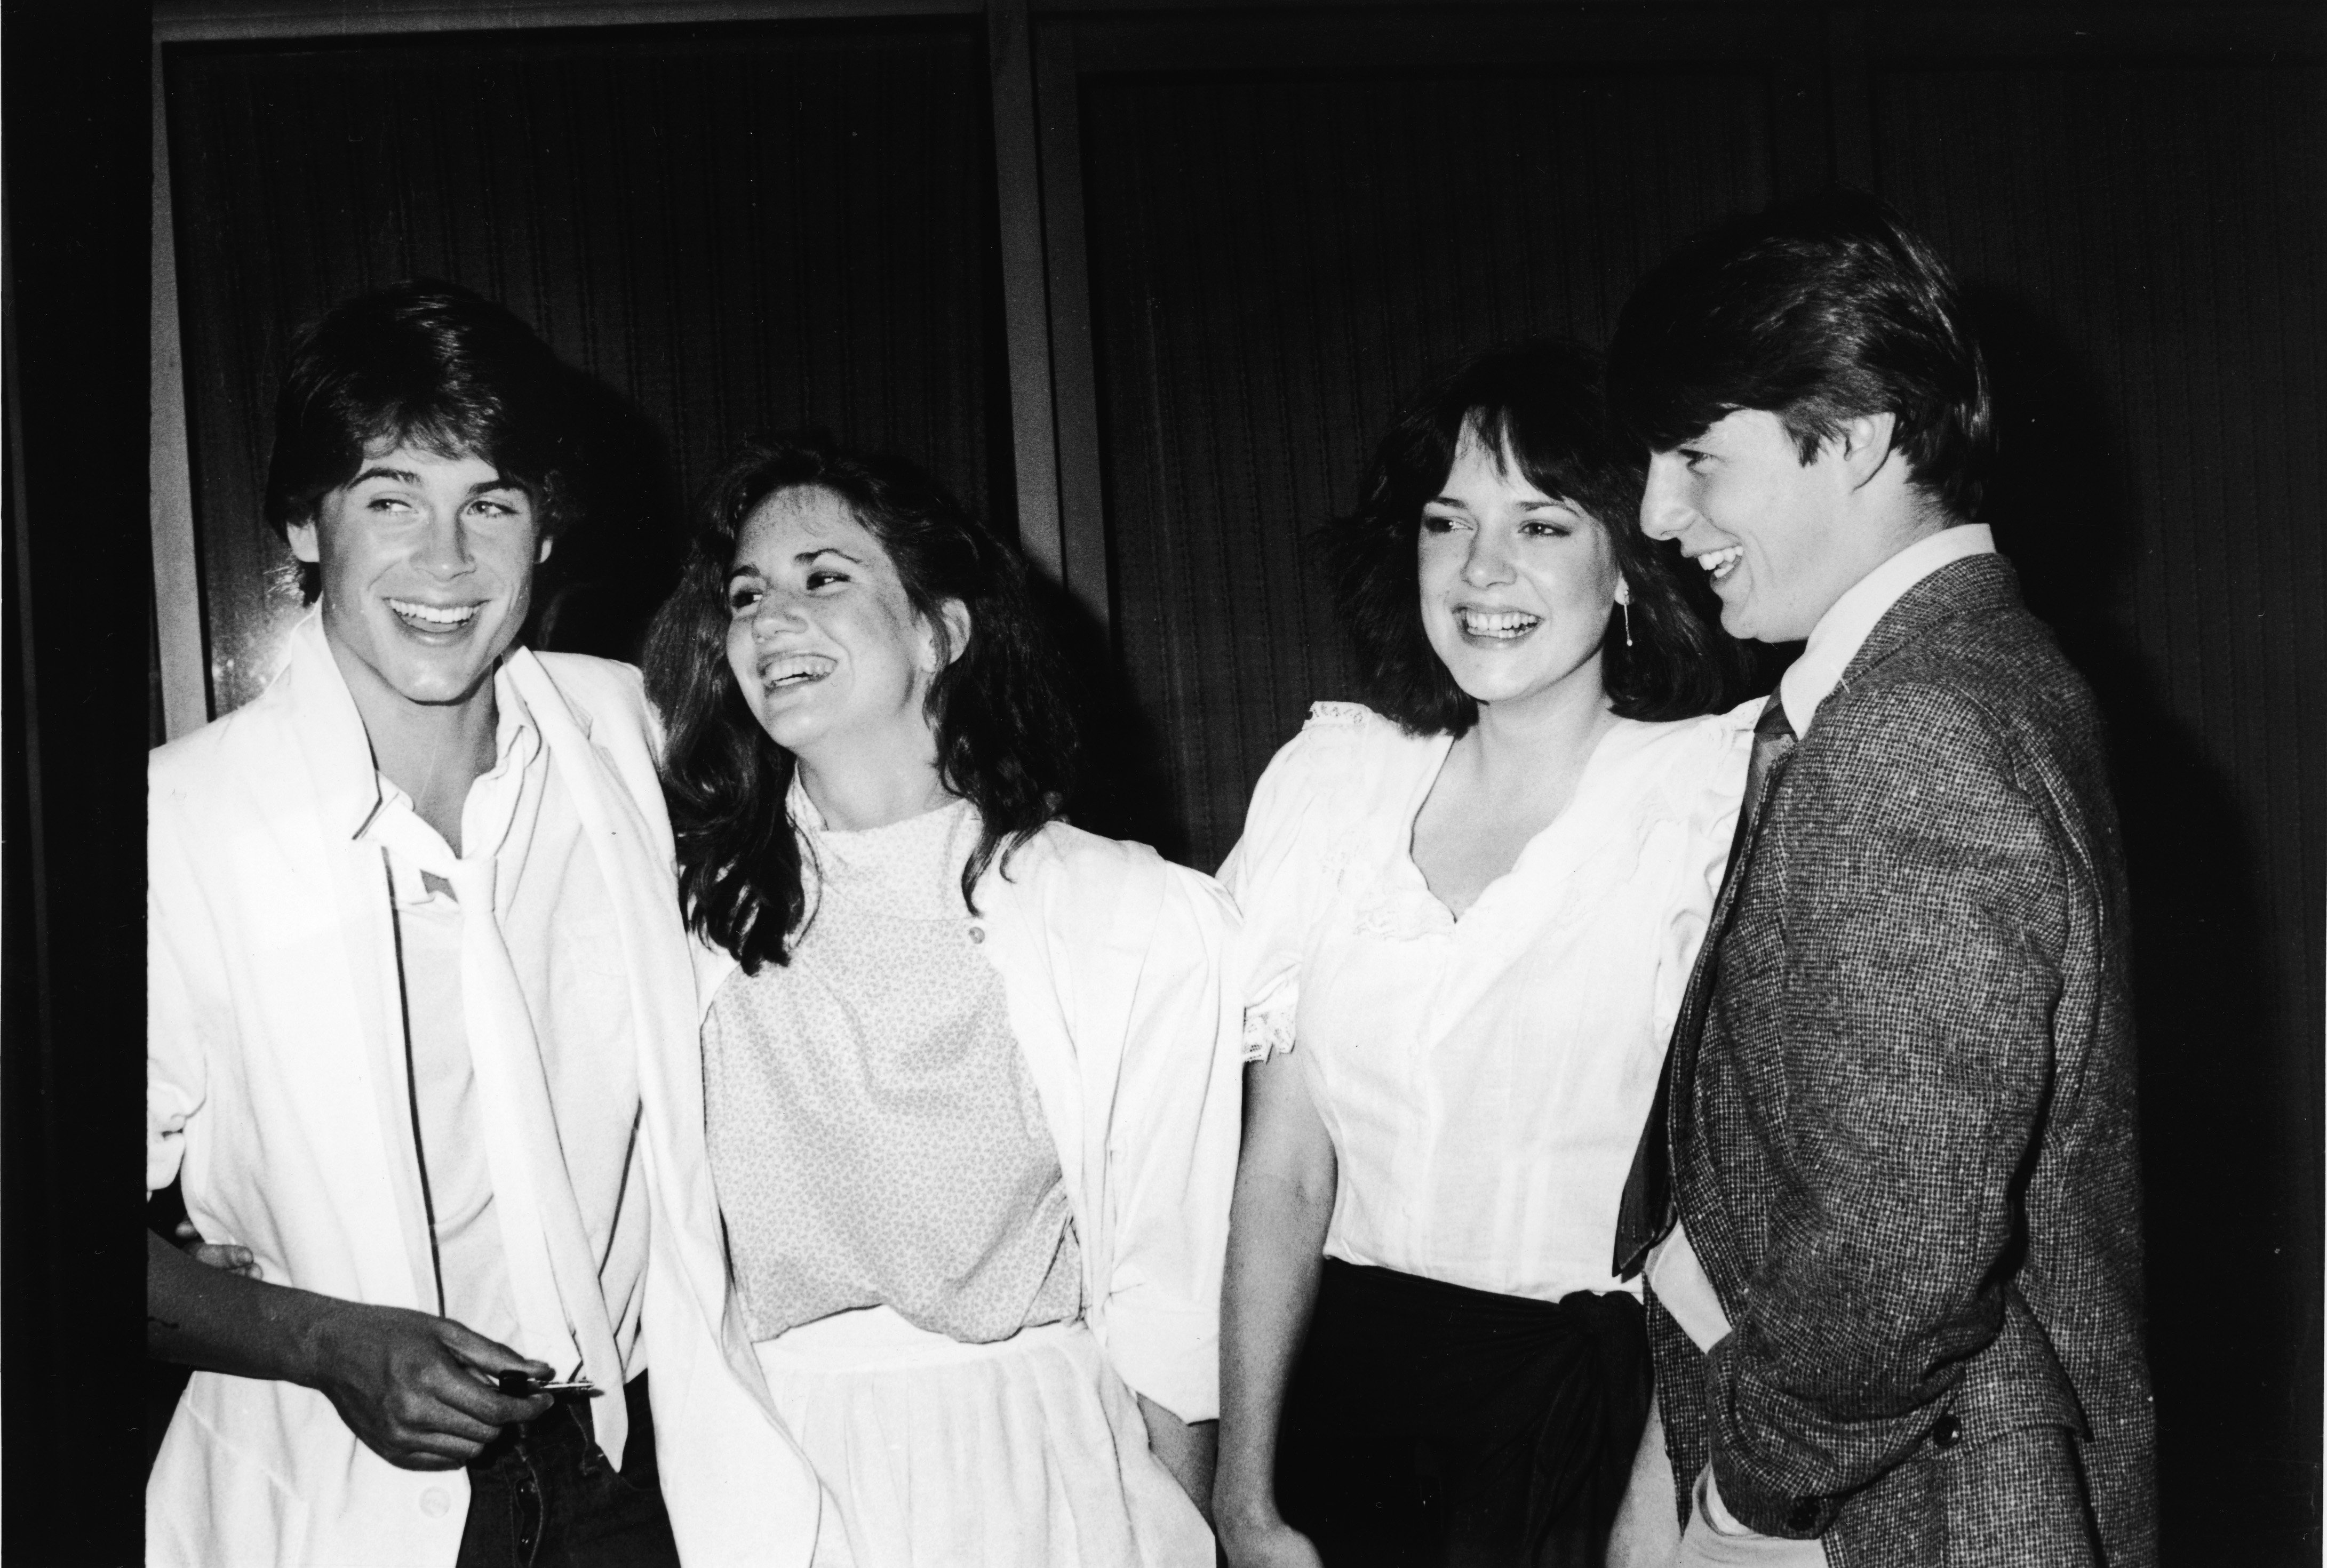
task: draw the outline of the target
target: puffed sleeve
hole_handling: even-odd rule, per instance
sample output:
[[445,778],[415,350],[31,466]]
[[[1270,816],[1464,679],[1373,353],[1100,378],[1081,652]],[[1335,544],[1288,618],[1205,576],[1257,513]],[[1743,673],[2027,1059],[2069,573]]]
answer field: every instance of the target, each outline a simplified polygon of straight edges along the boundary
[[1230,973],[1237,921],[1236,908],[1213,880],[1178,866],[1167,866],[1164,898],[1133,996],[1108,1150],[1116,1238],[1107,1302],[1109,1356],[1127,1384],[1187,1422],[1218,1416],[1218,1324],[1229,1201],[1240,1134],[1239,992]]
[[1255,1062],[1294,1047],[1302,961],[1325,880],[1331,870],[1333,782],[1347,776],[1366,726],[1384,722],[1359,704],[1316,702],[1303,731],[1280,749],[1255,788],[1242,835],[1220,867],[1220,879],[1243,916],[1238,949],[1243,1059]]
[[147,925],[147,980],[146,1190],[149,1197],[176,1180],[183,1156],[186,1125],[201,1108],[206,1094],[206,1069],[197,1013],[187,976],[206,972],[201,949],[207,936],[193,874],[183,855],[178,821],[163,784],[149,785]]

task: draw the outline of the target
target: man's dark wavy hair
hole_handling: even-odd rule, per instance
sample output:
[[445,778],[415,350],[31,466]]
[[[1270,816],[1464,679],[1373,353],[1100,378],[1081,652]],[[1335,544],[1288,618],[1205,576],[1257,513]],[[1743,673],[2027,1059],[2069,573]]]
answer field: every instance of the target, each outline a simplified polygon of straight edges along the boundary
[[1478,705],[1455,682],[1429,642],[1421,614],[1417,550],[1423,506],[1441,492],[1466,429],[1541,491],[1588,513],[1603,529],[1631,593],[1630,647],[1613,604],[1603,648],[1603,678],[1619,715],[1649,721],[1689,717],[1725,707],[1742,690],[1749,667],[1742,649],[1717,628],[1703,587],[1668,544],[1649,540],[1637,527],[1644,470],[1630,444],[1614,437],[1604,412],[1595,356],[1571,341],[1530,338],[1476,358],[1408,404],[1379,441],[1357,512],[1329,526],[1325,534],[1341,617],[1354,648],[1366,699],[1412,733],[1464,733],[1477,722]]
[[[644,656],[648,689],[667,727],[661,773],[679,857],[681,906],[691,930],[734,956],[749,974],[769,960],[783,965],[809,910],[799,846],[786,805],[796,761],[760,727],[728,665],[726,582],[740,534],[753,511],[780,490],[810,486],[836,495],[890,555],[910,602],[953,656],[933,679],[927,697],[944,785],[976,806],[983,830],[960,881],[965,904],[975,914],[974,887],[988,867],[1056,817],[1073,778],[1077,742],[1054,644],[1036,613],[1023,559],[919,468],[901,459],[849,453],[815,434],[753,437],[709,485],[699,505],[699,526],[676,589],[656,615]],[[966,647],[950,648],[941,606],[949,599],[966,606],[971,626]]]
[[1838,189],[1720,226],[1652,273],[1624,306],[1610,352],[1610,397],[1619,424],[1654,452],[1671,451],[1735,409],[1766,410],[1780,418],[1805,463],[1853,416],[1893,413],[1895,443],[1914,485],[1958,521],[1977,516],[1994,442],[1988,374],[1949,270],[1889,205],[1863,193]]
[[[574,375],[525,323],[500,306],[458,285],[421,277],[403,282],[338,303],[298,333],[277,398],[275,439],[263,500],[266,518],[279,534],[315,519],[322,498],[352,481],[372,451],[409,445],[444,458],[481,457],[528,494],[541,538],[551,538],[568,519]],[[313,602],[320,590],[320,568],[302,562],[297,574],[303,600]]]

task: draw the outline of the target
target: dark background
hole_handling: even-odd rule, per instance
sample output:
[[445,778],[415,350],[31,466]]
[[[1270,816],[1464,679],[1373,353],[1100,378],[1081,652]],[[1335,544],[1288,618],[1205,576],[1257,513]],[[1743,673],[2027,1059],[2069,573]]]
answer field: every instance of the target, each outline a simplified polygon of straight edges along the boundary
[[[1209,870],[1232,844],[1250,783],[1313,698],[1354,695],[1304,534],[1352,500],[1369,443],[1399,397],[1461,355],[1527,330],[1603,340],[1629,288],[1657,258],[1718,217],[1842,179],[1889,197],[1957,264],[1983,320],[2007,441],[1991,509],[2001,543],[2108,713],[2134,881],[2152,1308],[2167,1562],[2312,1563],[2320,1552],[2322,947],[2327,933],[2327,36],[2311,6],[1604,5],[1036,10],[1033,21],[1061,468],[1096,474],[1066,516],[1106,565],[1078,630],[1098,651],[1114,780],[1092,816]],[[746,429],[807,423],[916,457],[1007,525],[1015,512],[986,28],[975,17],[171,45],[164,61],[211,711],[248,699],[294,609],[257,508],[275,376],[290,331],[339,296],[419,271],[500,297],[602,387],[600,503],[593,532],[564,542],[543,641],[619,653],[661,587],[690,490]],[[126,718],[146,663],[145,491],[146,28],[7,11],[9,329],[6,1048],[0,1062],[8,1561],[134,1561],[144,1395],[130,1314],[136,1218],[100,1196],[126,1184],[137,1070],[138,728]]]

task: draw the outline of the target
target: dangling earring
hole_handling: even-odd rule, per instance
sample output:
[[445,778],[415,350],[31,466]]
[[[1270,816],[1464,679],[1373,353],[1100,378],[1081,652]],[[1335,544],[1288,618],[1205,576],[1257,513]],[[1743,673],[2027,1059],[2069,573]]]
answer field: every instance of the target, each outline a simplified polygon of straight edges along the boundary
[[1634,645],[1630,618],[1630,607],[1631,594],[1628,582],[1621,582],[1615,600],[1623,621],[1625,645],[1629,649]]

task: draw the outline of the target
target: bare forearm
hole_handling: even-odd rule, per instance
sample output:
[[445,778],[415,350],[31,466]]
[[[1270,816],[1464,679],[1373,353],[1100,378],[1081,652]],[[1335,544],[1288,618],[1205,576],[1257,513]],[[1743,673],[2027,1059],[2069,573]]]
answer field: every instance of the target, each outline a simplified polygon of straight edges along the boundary
[[446,1470],[467,1463],[503,1426],[541,1415],[552,1404],[547,1394],[504,1395],[494,1382],[503,1372],[520,1371],[531,1381],[548,1377],[552,1370],[453,1321],[408,1309],[356,1302],[260,1282],[193,1260],[157,1236],[148,1235],[147,1347],[155,1358],[238,1376],[294,1382],[324,1394],[355,1436],[391,1463],[415,1470]]
[[1218,1421],[1187,1423],[1144,1395],[1135,1395],[1148,1435],[1150,1448],[1187,1493],[1208,1522],[1211,1519],[1214,1474],[1218,1457]]
[[1322,1249],[1332,1211],[1330,1179],[1322,1192],[1302,1182],[1249,1171],[1239,1176],[1232,1213],[1223,1293],[1222,1405],[1218,1505],[1222,1513],[1273,1520],[1276,1516],[1273,1473],[1285,1395],[1313,1311],[1322,1266]]
[[159,1236],[148,1231],[146,1349],[153,1358],[249,1377],[285,1380],[313,1386],[317,1377],[316,1340],[324,1321],[340,1302],[308,1292],[266,1283],[198,1262]]

